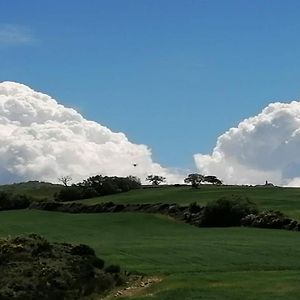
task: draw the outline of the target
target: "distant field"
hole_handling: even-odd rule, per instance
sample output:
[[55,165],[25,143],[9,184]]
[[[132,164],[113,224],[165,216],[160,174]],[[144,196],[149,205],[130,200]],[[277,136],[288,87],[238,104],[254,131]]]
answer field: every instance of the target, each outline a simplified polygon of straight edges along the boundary
[[189,225],[176,222],[166,217],[157,215],[128,213],[112,214],[82,214],[76,215],[52,212],[28,210],[0,212],[0,236],[14,235],[22,233],[36,232],[41,234],[53,241],[62,241],[88,244],[95,248],[98,255],[111,262],[118,263],[128,270],[141,272],[162,277],[163,281],[148,290],[146,295],[129,299],[148,299],[177,300],[206,299],[229,300],[264,300],[273,299],[292,300],[300,299],[299,281],[300,277],[300,233],[281,230],[270,230],[243,228],[197,228]]
[[62,187],[62,185],[47,183],[35,181],[31,181],[31,182],[22,183],[7,185],[0,185],[0,191],[5,191],[13,193],[24,194],[31,196],[37,199],[43,199],[47,198],[49,199],[53,199],[54,194],[59,191]]
[[178,203],[184,205],[194,202],[197,202],[203,205],[212,200],[215,200],[223,196],[238,195],[247,196],[251,200],[257,203],[260,209],[270,209],[279,210],[285,213],[289,216],[300,220],[300,188],[263,187],[222,186],[203,185],[198,189],[193,189],[189,187],[165,187],[151,188],[131,191],[126,193],[122,193],[114,195],[83,200],[80,202],[87,204],[92,204],[111,201],[117,203],[155,203],[159,202],[168,203]]

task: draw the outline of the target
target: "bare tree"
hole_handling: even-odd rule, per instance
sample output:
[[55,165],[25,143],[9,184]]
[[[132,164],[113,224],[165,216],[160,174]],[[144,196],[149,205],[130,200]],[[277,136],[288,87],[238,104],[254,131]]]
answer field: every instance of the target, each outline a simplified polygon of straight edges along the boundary
[[62,176],[57,179],[66,187],[68,186],[69,182],[70,182],[72,181],[72,177],[70,176]]

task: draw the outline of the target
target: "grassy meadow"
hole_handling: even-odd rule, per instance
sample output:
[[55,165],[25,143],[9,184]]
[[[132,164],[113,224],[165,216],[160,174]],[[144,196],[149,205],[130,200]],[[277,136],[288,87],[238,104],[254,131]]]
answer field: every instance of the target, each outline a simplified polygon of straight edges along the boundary
[[[137,299],[188,300],[193,299],[236,300],[264,300],[273,299],[292,300],[300,299],[300,232],[236,227],[232,228],[199,228],[175,221],[167,216],[137,213],[91,214],[72,214],[32,210],[0,211],[0,236],[15,235],[23,233],[38,233],[53,241],[59,241],[88,244],[95,249],[98,255],[109,262],[118,264],[126,270],[160,277],[162,281],[143,291],[141,294],[126,299]],[[300,218],[300,189],[233,187],[226,186],[222,187],[206,186],[196,190],[185,187],[166,187],[138,190],[122,194],[86,200],[83,203],[94,203],[110,201],[121,203],[139,203],[162,202],[187,204],[194,201],[202,204],[225,195],[238,194],[247,196],[262,208],[280,209],[290,215]]]
[[62,185],[56,184],[46,183],[48,182],[28,181],[30,182],[12,184],[8,185],[0,185],[0,192],[3,191],[11,193],[14,193],[26,195],[32,197],[37,200],[52,199],[54,198],[54,194],[59,191],[62,187]]
[[80,202],[87,204],[94,204],[102,202],[107,202],[111,201],[115,203],[155,203],[159,202],[166,203],[178,203],[183,205],[187,205],[193,202],[197,202],[201,205],[205,205],[208,201],[216,200],[224,196],[239,195],[244,196],[255,202],[260,210],[267,209],[279,210],[291,217],[300,220],[300,188],[267,187],[231,186],[220,186],[204,185],[197,189],[186,186],[175,187],[171,186],[164,187],[150,188],[135,190],[124,193],[89,199],[83,200]]

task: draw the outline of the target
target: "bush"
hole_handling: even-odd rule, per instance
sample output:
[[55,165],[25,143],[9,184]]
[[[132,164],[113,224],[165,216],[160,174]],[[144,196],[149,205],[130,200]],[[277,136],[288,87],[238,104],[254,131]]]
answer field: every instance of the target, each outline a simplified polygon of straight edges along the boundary
[[75,185],[73,185],[69,187],[65,187],[58,192],[55,196],[55,200],[58,201],[62,202],[69,201],[73,201],[78,200],[91,198],[99,196],[99,194],[96,190],[91,187],[86,187]]
[[32,199],[25,195],[15,195],[12,197],[13,207],[14,209],[19,208],[19,209],[23,209],[29,207],[30,203],[31,203]]
[[122,190],[119,186],[117,181],[112,179],[105,179],[101,187],[101,189],[99,189],[99,195],[107,195],[114,194],[122,192]]
[[10,194],[6,192],[0,192],[0,210],[20,209],[22,209],[26,208],[30,205],[31,199],[27,196],[26,195]]
[[99,196],[99,195],[95,189],[87,187],[88,188],[84,188],[82,191],[82,195],[83,199],[86,199],[95,197]]
[[6,300],[11,299],[15,300],[36,299],[76,300],[83,299],[90,294],[95,293],[104,294],[116,286],[123,283],[122,279],[123,274],[116,272],[109,273],[102,270],[104,263],[102,259],[95,256],[93,249],[85,245],[79,245],[75,246],[67,243],[50,243],[41,236],[34,234],[4,239],[0,238],[0,299]]
[[95,251],[90,247],[84,244],[79,244],[81,245],[74,246],[71,250],[71,254],[74,255],[84,256],[89,255],[95,255]]
[[264,211],[256,215],[252,214],[250,214],[246,216],[241,220],[241,224],[244,226],[257,227],[262,228],[283,229],[294,230],[298,230],[299,226],[297,221],[289,218],[279,211],[274,211],[270,210],[268,211]]
[[95,257],[92,262],[92,264],[95,268],[99,269],[103,269],[105,263],[104,260],[100,259],[102,258]]
[[55,196],[55,200],[64,202],[65,201],[71,201],[91,198],[94,197],[108,195],[123,192],[129,191],[133,189],[137,189],[141,187],[141,183],[138,178],[133,176],[123,177],[112,177],[97,175],[98,176],[93,176],[76,185],[73,185],[69,187],[65,187],[59,191]]
[[194,202],[190,204],[189,207],[189,211],[194,214],[199,213],[201,211],[201,207],[195,202]]
[[112,177],[97,175],[88,178],[81,183],[78,184],[81,186],[87,188],[91,188],[95,190],[98,194],[99,195],[105,195],[128,191],[133,189],[137,189],[141,187],[141,183],[139,179],[138,178],[133,176],[123,177],[118,177],[116,176]]
[[120,271],[120,266],[118,265],[109,265],[109,266],[105,268],[105,272],[108,273],[119,273]]
[[256,214],[257,210],[256,205],[247,198],[237,196],[233,196],[232,198],[223,197],[216,201],[211,202],[204,208],[201,222],[200,226],[214,227],[241,226],[241,219],[250,214]]
[[74,186],[70,186],[72,187],[66,187],[62,189],[56,194],[55,195],[55,200],[58,201],[69,201],[82,199],[82,190],[80,187]]

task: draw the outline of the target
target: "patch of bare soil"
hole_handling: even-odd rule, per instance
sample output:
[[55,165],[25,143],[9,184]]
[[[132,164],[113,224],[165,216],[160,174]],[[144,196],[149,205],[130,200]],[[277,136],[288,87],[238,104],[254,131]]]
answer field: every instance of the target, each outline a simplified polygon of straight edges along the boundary
[[148,289],[155,284],[156,284],[162,281],[162,278],[157,277],[153,276],[152,277],[138,276],[133,276],[127,283],[126,281],[126,285],[113,291],[110,295],[105,298],[105,300],[115,299],[118,298],[142,295],[146,294]]

